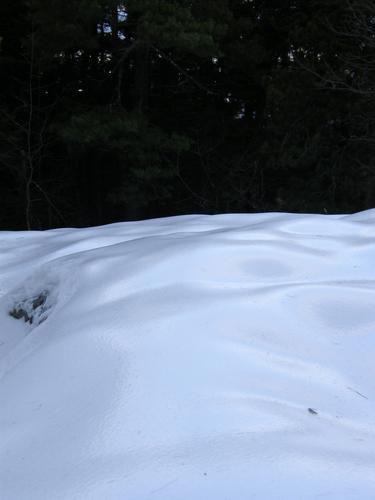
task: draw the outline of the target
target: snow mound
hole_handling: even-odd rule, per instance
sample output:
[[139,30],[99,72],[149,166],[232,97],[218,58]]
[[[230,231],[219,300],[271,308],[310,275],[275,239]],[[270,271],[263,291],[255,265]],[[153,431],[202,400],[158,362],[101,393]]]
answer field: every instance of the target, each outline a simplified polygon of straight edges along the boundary
[[6,500],[124,500],[183,500],[314,499],[375,499],[375,367],[375,210],[347,216],[267,214],[176,217],[82,229],[64,229],[42,232],[3,232],[0,241],[0,498]]

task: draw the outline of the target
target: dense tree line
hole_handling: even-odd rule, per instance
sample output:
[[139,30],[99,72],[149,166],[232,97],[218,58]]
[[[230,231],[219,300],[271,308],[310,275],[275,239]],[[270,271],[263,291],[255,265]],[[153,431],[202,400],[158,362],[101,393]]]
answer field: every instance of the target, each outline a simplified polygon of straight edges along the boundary
[[69,225],[87,225],[173,214],[264,211],[347,212],[368,208],[375,204],[375,4],[369,0],[124,0],[1,0],[0,9],[0,228],[44,228]]

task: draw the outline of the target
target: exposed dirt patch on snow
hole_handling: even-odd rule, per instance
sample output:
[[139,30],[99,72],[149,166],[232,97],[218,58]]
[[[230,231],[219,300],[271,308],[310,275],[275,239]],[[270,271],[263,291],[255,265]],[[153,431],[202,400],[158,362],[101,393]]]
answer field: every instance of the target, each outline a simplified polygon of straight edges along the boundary
[[37,326],[47,319],[48,313],[53,306],[50,299],[50,292],[47,290],[43,290],[36,295],[19,300],[9,312],[9,315],[16,319],[21,319],[30,324]]

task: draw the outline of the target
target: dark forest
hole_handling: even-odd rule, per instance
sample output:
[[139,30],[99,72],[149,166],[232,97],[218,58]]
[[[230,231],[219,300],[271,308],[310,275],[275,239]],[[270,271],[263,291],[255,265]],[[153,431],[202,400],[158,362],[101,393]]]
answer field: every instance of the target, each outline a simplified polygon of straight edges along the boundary
[[0,0],[0,229],[44,229],[66,226],[83,226],[180,214],[277,211],[339,213],[358,211],[375,206],[375,3],[369,0],[131,0],[122,2],[94,0]]

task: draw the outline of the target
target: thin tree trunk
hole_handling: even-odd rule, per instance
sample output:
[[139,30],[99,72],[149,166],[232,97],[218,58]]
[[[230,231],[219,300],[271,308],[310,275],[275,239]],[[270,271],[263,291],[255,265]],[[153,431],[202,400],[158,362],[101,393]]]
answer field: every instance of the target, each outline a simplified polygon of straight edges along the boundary
[[142,42],[136,49],[136,54],[135,59],[136,63],[135,68],[134,93],[135,102],[134,103],[134,108],[139,114],[143,114],[147,109],[148,105],[149,91],[149,62],[150,48],[148,44]]
[[32,144],[33,122],[33,114],[34,110],[33,93],[34,65],[35,50],[34,43],[34,34],[32,31],[31,38],[31,44],[28,86],[28,118],[26,135],[27,133],[27,150],[26,154],[27,158],[26,167],[25,199],[26,197],[25,218],[26,226],[28,230],[31,230],[32,224],[32,218],[31,214],[32,210],[32,185],[34,173],[34,168]]

